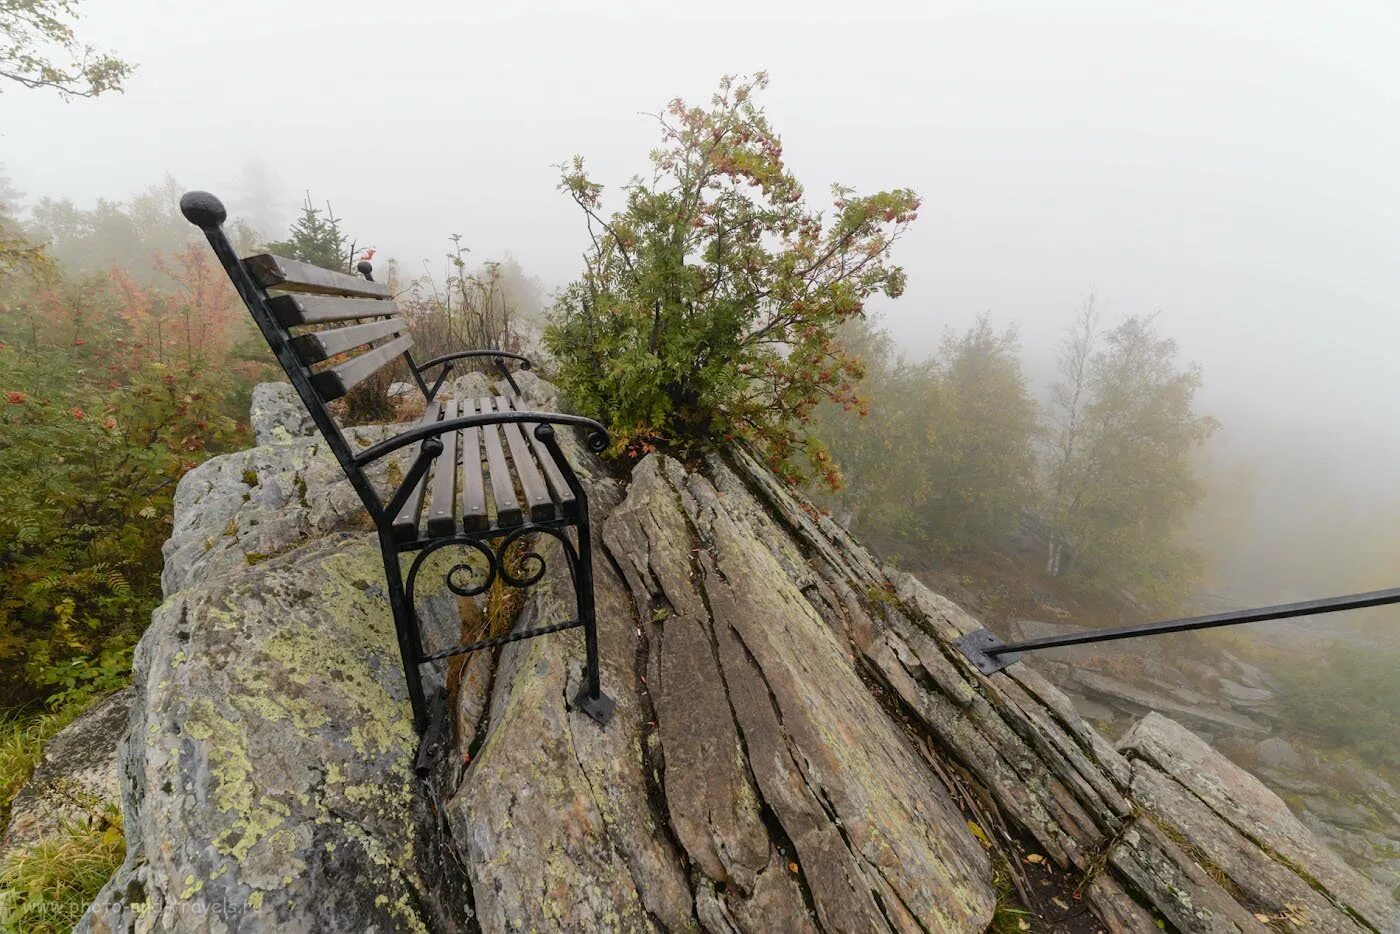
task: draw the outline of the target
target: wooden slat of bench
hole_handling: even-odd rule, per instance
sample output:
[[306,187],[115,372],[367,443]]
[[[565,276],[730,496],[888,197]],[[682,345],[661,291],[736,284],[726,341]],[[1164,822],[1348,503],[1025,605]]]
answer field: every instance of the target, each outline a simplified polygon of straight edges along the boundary
[[[538,461],[561,516],[571,518],[577,515],[578,507],[576,499],[569,487],[560,468],[555,462],[544,443],[535,438],[532,426],[526,425],[523,430],[526,438]],[[507,406],[513,410],[520,410],[517,401],[512,397],[506,397]]]
[[374,298],[390,298],[390,292],[385,284],[270,254],[262,254],[245,258],[242,263],[261,287],[313,293]]
[[[543,477],[535,464],[531,449],[527,443],[520,424],[510,423],[501,426],[503,430],[532,521],[541,521],[555,518],[555,505],[550,495]],[[494,398],[495,410],[499,412],[509,411],[510,405],[504,396]],[[533,431],[534,425],[526,425],[522,427],[526,433]]]
[[[480,440],[481,432],[476,426],[462,430],[461,481],[461,495],[463,511],[463,529],[468,532],[484,530],[489,527],[490,521],[487,511]],[[460,416],[476,414],[477,406],[474,400],[462,400]]]
[[[394,520],[392,527],[394,537],[399,541],[410,541],[419,537],[418,525],[429,475],[425,474],[419,481]],[[421,424],[430,424],[436,422],[440,413],[442,404],[440,400],[433,400],[426,408]],[[421,443],[415,447],[415,458],[421,450]]]
[[[455,500],[455,480],[457,472],[457,446],[458,432],[452,431],[440,436],[443,442],[443,451],[435,463],[431,488],[431,495],[427,523],[428,535],[436,537],[453,535],[457,529],[454,516]],[[458,401],[450,400],[444,404],[444,420],[456,418],[458,412]]]
[[[486,425],[482,429],[491,487],[496,509],[496,524],[500,527],[519,526],[522,521],[522,514],[509,467],[503,452],[498,425]],[[482,412],[491,412],[490,399],[483,399],[478,401]]]
[[407,329],[407,323],[398,317],[381,321],[338,328],[299,336],[290,341],[292,347],[302,361],[308,365],[324,361],[336,355],[385,337],[399,334]]
[[307,325],[395,315],[398,307],[394,301],[306,294],[302,295],[281,295],[270,298],[268,304],[283,326],[289,328]]
[[346,362],[330,368],[311,377],[311,382],[323,399],[328,402],[341,397],[412,347],[412,336],[404,335],[396,339],[366,352]]

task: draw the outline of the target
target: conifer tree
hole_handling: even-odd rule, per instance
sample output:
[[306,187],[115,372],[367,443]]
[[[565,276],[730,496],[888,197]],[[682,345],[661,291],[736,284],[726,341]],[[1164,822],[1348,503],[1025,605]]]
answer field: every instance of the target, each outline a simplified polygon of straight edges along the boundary
[[308,192],[300,215],[292,225],[287,240],[266,243],[265,250],[280,256],[339,271],[348,271],[355,247],[341,228],[341,220],[335,216],[329,202],[324,210],[314,207]]

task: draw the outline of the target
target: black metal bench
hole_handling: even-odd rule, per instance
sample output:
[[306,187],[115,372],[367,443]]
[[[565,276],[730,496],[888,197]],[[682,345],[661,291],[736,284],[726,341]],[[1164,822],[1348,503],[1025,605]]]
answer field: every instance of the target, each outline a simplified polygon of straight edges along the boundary
[[[227,210],[214,195],[196,190],[181,197],[181,213],[202,231],[376,526],[415,726],[424,737],[419,756],[420,767],[430,761],[444,738],[443,697],[426,698],[419,666],[526,638],[583,627],[586,647],[586,675],[575,704],[600,723],[608,722],[614,705],[600,687],[587,494],[559,445],[553,424],[588,429],[587,446],[599,452],[609,444],[604,426],[573,415],[523,410],[512,396],[440,400],[438,394],[457,359],[490,357],[518,396],[519,389],[504,361],[511,358],[528,370],[526,357],[491,349],[463,350],[417,364],[411,355],[412,338],[386,286],[373,281],[368,263],[359,264],[364,279],[267,254],[239,259],[223,230]],[[496,580],[523,589],[544,576],[544,560],[531,550],[513,570],[506,559],[513,543],[539,533],[559,540],[576,590],[576,618],[434,652],[425,650],[414,603],[415,586],[427,557],[452,545],[475,551],[486,561],[481,579],[473,581],[469,564],[456,564],[447,574],[448,587],[461,597],[483,594]],[[356,453],[351,450],[328,406],[365,380],[402,358],[427,403],[421,423]],[[413,446],[414,460],[385,501],[366,475],[366,468],[390,453]],[[415,552],[405,580],[399,558]],[[431,386],[424,376],[439,367]]]

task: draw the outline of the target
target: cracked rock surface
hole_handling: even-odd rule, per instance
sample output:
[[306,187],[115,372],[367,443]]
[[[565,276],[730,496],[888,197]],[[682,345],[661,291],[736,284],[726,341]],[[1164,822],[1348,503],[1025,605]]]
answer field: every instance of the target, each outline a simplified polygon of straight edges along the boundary
[[[182,482],[164,602],[137,653],[136,694],[119,761],[130,847],[126,863],[88,911],[83,931],[985,931],[1004,898],[1028,901],[1039,930],[1220,932],[1292,930],[1393,932],[1400,921],[1393,899],[1341,862],[1252,777],[1174,721],[1150,714],[1115,748],[1075,713],[1068,699],[1025,662],[982,677],[949,644],[980,623],[914,578],[887,567],[737,447],[693,465],[651,454],[620,479],[564,434],[590,493],[603,686],[617,707],[605,730],[572,705],[584,673],[580,630],[510,644],[445,668],[456,744],[425,783],[410,776],[415,745],[377,551],[350,492],[311,438],[212,459]],[[545,536],[533,545],[549,571],[527,594],[514,625],[525,628],[567,620],[575,613],[561,548]],[[447,645],[475,606],[425,582],[418,601],[435,645]],[[550,385],[521,373],[521,387],[531,405],[553,405]],[[1024,895],[998,881],[1009,862]],[[460,392],[478,394],[478,374],[457,380]]]

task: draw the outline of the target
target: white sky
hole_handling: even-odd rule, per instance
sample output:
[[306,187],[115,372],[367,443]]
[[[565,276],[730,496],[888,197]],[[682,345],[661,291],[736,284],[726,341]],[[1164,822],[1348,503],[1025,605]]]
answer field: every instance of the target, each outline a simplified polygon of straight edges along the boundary
[[[1395,354],[1400,342],[1400,3],[1168,2],[887,3],[666,2],[423,2],[84,0],[84,37],[140,65],[125,95],[64,104],[51,95],[7,89],[0,97],[0,164],[29,196],[124,197],[170,173],[186,185],[224,193],[235,207],[243,164],[261,159],[283,187],[288,218],[305,188],[331,202],[360,239],[414,267],[420,258],[441,259],[448,232],[460,232],[478,260],[508,252],[552,287],[576,273],[584,233],[572,205],[555,190],[555,164],[578,151],[610,187],[643,169],[657,132],[646,116],[674,96],[705,100],[720,74],[766,68],[773,78],[766,105],[797,175],[820,200],[833,180],[864,189],[913,186],[926,204],[898,256],[911,274],[907,295],[881,309],[905,346],[917,353],[982,310],[1019,325],[1033,376],[1040,378],[1061,329],[1090,289],[1110,315],[1161,309],[1163,327],[1206,372],[1205,401],[1237,439],[1284,434],[1360,498],[1379,495],[1400,509],[1391,478],[1400,462]],[[1282,497],[1297,478],[1279,473],[1270,481]]]

